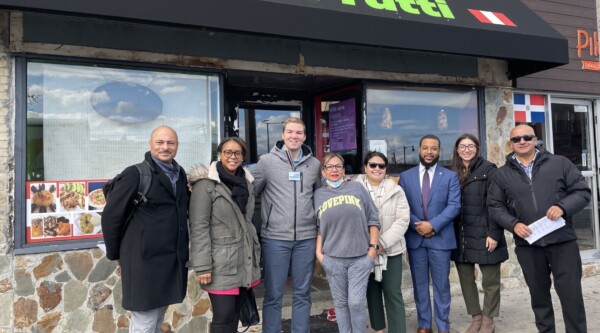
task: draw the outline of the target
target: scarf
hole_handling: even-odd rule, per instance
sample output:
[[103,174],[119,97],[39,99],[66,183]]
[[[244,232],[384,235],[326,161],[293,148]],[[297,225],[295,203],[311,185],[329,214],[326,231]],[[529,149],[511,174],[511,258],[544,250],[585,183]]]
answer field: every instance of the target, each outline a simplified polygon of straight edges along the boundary
[[231,174],[224,169],[221,162],[218,162],[216,165],[218,174],[221,181],[231,192],[233,194],[231,196],[233,201],[237,204],[243,214],[245,214],[249,195],[245,173],[242,167],[238,167],[234,175]]
[[176,184],[179,178],[179,175],[180,167],[173,159],[172,164],[167,164],[153,157],[152,158],[160,168],[163,172],[169,179],[171,183],[173,191],[175,194],[177,193]]

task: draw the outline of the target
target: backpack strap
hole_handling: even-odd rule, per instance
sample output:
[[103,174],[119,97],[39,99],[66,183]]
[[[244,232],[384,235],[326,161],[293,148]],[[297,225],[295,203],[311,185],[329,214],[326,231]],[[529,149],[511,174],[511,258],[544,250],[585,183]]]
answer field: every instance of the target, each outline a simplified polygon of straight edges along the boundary
[[133,200],[133,204],[136,206],[140,204],[145,204],[149,201],[146,196],[149,191],[151,185],[152,179],[152,174],[154,170],[153,166],[146,160],[142,162],[135,165],[140,175],[140,179],[138,189],[137,197]]
[[142,204],[146,204],[148,201],[146,195],[149,191],[151,185],[152,177],[152,173],[154,169],[151,164],[147,161],[142,162],[135,165],[140,175],[140,179],[138,188],[138,192],[136,196],[132,201],[133,205],[130,210],[126,219],[123,227],[121,231],[121,239],[122,239],[126,231],[138,205]]

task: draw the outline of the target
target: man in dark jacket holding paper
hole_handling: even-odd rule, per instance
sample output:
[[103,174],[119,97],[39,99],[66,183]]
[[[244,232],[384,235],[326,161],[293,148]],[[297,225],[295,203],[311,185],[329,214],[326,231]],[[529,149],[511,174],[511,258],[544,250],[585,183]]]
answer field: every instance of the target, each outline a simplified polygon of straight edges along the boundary
[[[151,150],[145,154],[145,161],[152,166],[152,181],[147,196],[148,202],[134,206],[133,201],[137,196],[140,173],[135,166],[128,167],[117,177],[102,215],[102,224],[108,259],[118,260],[121,267],[122,285],[122,307],[131,311],[130,332],[151,333],[160,332],[164,315],[169,305],[182,302],[186,294],[188,270],[186,266],[189,256],[189,243],[187,217],[188,195],[186,173],[174,160],[178,146],[178,137],[174,130],[164,125],[153,130],[149,144]],[[133,214],[128,224],[127,218],[133,209]]]
[[[585,311],[581,288],[582,264],[572,220],[572,216],[584,208],[590,202],[591,192],[581,172],[565,157],[552,154],[536,146],[537,140],[532,126],[520,125],[511,130],[510,145],[514,152],[508,155],[506,164],[497,171],[493,178],[489,189],[488,200],[489,215],[496,224],[513,233],[516,246],[515,251],[531,295],[531,305],[534,312],[538,332],[555,332],[555,322],[550,292],[552,275],[556,291],[560,299],[567,332],[587,332]],[[531,244],[525,238],[532,236],[531,224],[546,216],[553,223],[559,223],[561,216],[565,221],[565,226],[547,234]]]

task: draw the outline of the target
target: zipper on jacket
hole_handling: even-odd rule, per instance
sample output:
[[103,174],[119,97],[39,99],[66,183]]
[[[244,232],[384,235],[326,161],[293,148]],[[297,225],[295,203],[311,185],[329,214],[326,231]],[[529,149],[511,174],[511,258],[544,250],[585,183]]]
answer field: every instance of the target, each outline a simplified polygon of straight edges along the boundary
[[[538,208],[536,198],[535,191],[534,193],[533,181],[531,180],[529,180],[530,190],[533,202],[535,212],[537,213],[538,212]],[[533,178],[533,175],[532,176]]]
[[[534,165],[534,166],[531,173],[532,173],[531,178],[530,178],[519,164],[519,162],[515,160],[512,160],[511,163],[513,167],[517,169],[517,171],[521,173],[522,176],[526,178],[530,187],[531,196],[533,203],[534,209],[537,214],[538,210],[538,207],[535,193],[533,185],[533,179],[534,175],[539,167],[539,164]],[[538,160],[538,163],[543,163],[543,160]]]
[[296,231],[297,227],[297,219],[296,215],[297,211],[297,201],[296,186],[296,182],[294,182],[294,239],[292,240],[296,241],[297,237]]
[[271,203],[271,204],[268,211],[267,220],[265,226],[265,230],[268,230],[269,223],[270,221],[270,217],[273,207],[273,203]]

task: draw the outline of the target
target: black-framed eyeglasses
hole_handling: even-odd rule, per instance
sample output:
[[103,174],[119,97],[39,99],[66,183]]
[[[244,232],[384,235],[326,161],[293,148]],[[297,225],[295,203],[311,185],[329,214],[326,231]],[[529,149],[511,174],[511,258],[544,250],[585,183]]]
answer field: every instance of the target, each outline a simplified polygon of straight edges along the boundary
[[515,136],[510,138],[510,141],[513,143],[519,143],[521,140],[522,139],[527,142],[531,141],[537,136],[533,135],[525,135],[521,136]]
[[477,146],[475,144],[471,144],[465,145],[462,144],[458,145],[458,150],[462,151],[469,150],[474,150]]
[[369,162],[368,165],[371,169],[375,169],[378,168],[382,170],[385,170],[387,166],[386,165],[385,163],[379,163]]
[[328,164],[324,166],[324,168],[325,170],[330,171],[334,169],[338,171],[342,170],[345,167],[341,164],[335,164],[337,165],[329,164]]
[[226,150],[222,152],[225,156],[229,158],[233,156],[235,156],[235,158],[239,158],[243,157],[243,153],[242,151],[238,151]]

